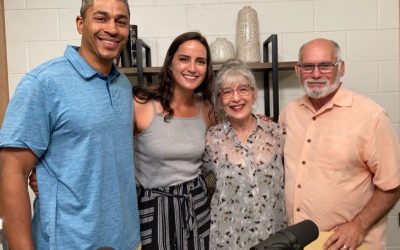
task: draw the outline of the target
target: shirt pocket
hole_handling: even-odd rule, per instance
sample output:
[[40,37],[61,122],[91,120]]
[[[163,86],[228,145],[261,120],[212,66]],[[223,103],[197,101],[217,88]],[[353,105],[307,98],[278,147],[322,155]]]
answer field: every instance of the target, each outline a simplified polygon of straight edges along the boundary
[[350,138],[346,136],[326,135],[322,135],[319,139],[317,145],[316,155],[317,163],[317,167],[322,168],[336,170],[347,168],[351,160],[351,156],[354,155],[354,147],[352,146]]

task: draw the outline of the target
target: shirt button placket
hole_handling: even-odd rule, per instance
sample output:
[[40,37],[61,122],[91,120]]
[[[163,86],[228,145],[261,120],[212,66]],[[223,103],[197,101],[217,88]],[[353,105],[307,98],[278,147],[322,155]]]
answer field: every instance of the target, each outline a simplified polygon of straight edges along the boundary
[[113,107],[115,109],[119,108],[118,107],[118,99],[116,95],[117,88],[116,87],[114,81],[115,83],[115,79],[114,78],[110,80],[109,79],[108,83],[110,91],[110,97],[112,101]]

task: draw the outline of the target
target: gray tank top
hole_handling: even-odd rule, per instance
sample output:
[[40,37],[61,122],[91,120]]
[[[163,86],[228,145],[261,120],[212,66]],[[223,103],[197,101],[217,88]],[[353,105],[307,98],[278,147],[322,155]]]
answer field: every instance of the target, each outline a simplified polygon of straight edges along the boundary
[[135,157],[136,179],[137,183],[147,188],[152,188],[163,187],[180,184],[193,179],[199,175],[202,155],[205,148],[205,139],[207,128],[202,113],[202,108],[197,116],[185,118],[181,117],[173,117],[166,123],[162,114],[156,112],[153,102],[153,107],[155,115],[149,127],[140,134],[135,136],[135,141],[134,145],[135,153]]

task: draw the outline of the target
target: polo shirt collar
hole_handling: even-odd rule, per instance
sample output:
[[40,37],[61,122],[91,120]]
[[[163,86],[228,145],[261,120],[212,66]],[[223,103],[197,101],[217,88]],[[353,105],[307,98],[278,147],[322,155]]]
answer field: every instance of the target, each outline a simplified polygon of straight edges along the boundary
[[75,46],[68,45],[65,51],[64,55],[70,62],[76,70],[83,78],[88,79],[96,76],[102,78],[108,78],[112,79],[119,76],[120,73],[119,73],[114,64],[113,63],[112,68],[109,75],[107,76],[101,73],[96,71],[93,67],[91,67],[88,63],[79,53],[79,47]]

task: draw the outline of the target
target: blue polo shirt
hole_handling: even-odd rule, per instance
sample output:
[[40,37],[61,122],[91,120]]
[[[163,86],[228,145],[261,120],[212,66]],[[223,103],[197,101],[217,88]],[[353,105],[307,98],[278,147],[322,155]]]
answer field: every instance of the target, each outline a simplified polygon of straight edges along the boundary
[[140,241],[138,216],[133,159],[132,87],[126,76],[120,74],[114,67],[108,77],[97,72],[78,54],[78,48],[68,46],[63,57],[52,60],[36,68],[26,75],[19,84],[12,99],[9,104],[0,133],[0,147],[30,148],[38,158],[36,169],[40,196],[35,200],[34,208],[33,229],[34,238],[37,249],[95,249],[106,246],[123,250],[136,248]]

